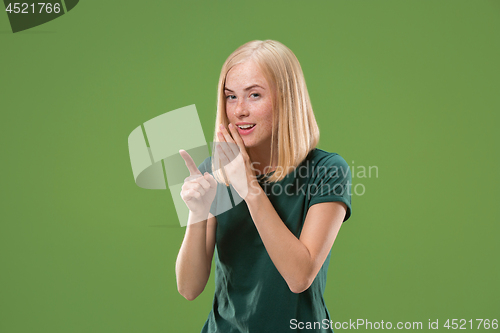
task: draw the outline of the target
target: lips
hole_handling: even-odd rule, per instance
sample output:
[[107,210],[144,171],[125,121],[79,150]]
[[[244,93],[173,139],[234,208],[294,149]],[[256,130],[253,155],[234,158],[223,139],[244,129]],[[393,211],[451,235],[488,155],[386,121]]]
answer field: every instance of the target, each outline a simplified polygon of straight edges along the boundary
[[234,124],[239,128],[245,130],[249,129],[255,126],[257,124],[252,123],[242,122]]
[[236,125],[238,129],[238,132],[242,135],[247,135],[251,133],[256,127],[256,124],[248,123],[237,123]]

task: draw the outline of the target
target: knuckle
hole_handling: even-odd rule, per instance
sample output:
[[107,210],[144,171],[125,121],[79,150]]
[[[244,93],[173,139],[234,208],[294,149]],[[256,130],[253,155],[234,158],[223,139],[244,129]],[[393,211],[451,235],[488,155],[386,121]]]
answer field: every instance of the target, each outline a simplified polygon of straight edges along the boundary
[[189,201],[190,197],[189,194],[182,192],[181,191],[181,196],[182,200],[187,201]]

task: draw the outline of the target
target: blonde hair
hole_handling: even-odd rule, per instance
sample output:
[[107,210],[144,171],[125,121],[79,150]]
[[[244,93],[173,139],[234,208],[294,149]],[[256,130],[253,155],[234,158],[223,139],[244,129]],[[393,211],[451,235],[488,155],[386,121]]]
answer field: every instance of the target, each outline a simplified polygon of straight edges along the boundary
[[[218,85],[217,112],[213,142],[218,142],[217,135],[218,129],[221,123],[227,128],[229,123],[226,112],[226,101],[224,91],[227,73],[235,66],[251,59],[257,64],[272,90],[273,102],[273,117],[271,147],[271,158],[269,165],[276,161],[276,171],[265,180],[269,182],[281,181],[287,174],[295,169],[306,157],[311,150],[315,148],[319,140],[319,129],[313,111],[301,66],[298,60],[292,51],[282,43],[272,40],[254,40],[246,43],[235,50],[227,59],[222,67]],[[229,182],[224,172],[220,159],[212,157],[212,169],[216,180],[229,186]],[[278,151],[273,151],[276,145]]]

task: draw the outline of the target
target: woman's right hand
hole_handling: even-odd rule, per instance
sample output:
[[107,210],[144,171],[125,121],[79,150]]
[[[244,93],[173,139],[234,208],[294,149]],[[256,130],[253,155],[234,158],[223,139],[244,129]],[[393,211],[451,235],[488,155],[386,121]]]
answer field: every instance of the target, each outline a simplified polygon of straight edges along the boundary
[[200,218],[200,221],[207,219],[213,201],[215,197],[217,187],[217,183],[212,175],[207,172],[205,174],[201,174],[190,155],[184,150],[180,150],[179,152],[185,163],[191,175],[185,179],[181,192],[181,197],[191,212]]

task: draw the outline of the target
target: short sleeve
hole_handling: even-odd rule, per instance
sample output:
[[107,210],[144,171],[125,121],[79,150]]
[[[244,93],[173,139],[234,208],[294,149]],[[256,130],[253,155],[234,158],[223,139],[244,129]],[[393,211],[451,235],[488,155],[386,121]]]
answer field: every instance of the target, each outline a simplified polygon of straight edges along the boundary
[[312,169],[313,173],[309,191],[310,198],[309,207],[315,204],[325,202],[342,202],[346,204],[347,210],[343,222],[347,221],[351,215],[351,190],[352,178],[350,169],[346,161],[339,155],[331,152],[327,157],[322,158]]

